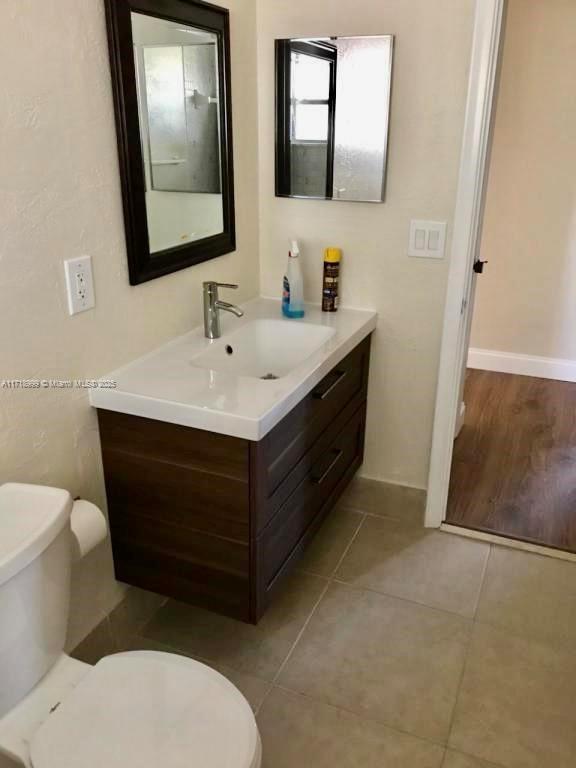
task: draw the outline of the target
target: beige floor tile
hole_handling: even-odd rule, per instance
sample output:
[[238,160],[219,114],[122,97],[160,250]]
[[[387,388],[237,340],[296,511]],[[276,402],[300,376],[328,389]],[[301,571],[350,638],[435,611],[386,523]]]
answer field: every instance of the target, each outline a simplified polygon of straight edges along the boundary
[[279,684],[317,699],[414,734],[441,742],[446,739],[460,679],[471,626],[470,622],[458,616],[382,595],[333,584],[322,600],[279,678]]
[[380,724],[365,720],[336,708],[275,688],[265,702],[258,718],[263,744],[263,768],[385,768],[440,768],[443,756],[443,748],[402,733],[397,732]]
[[494,547],[490,556],[478,609],[477,620],[527,636],[552,642],[569,649],[576,647],[576,563],[556,559],[502,547]]
[[485,760],[510,768],[573,768],[576,762],[576,656],[552,645],[514,635],[489,626],[477,624],[474,629],[470,651],[456,709],[450,741],[452,747]]
[[299,570],[327,577],[333,573],[346,549],[364,518],[363,514],[350,510],[338,509],[333,511],[317,533],[299,566]]
[[166,601],[166,597],[135,587],[130,587],[124,599],[109,615],[110,626],[117,646],[121,648],[129,638],[138,633],[143,625],[147,622]]
[[408,524],[419,525],[423,524],[426,499],[426,491],[364,478],[356,478],[351,484],[342,497],[341,504],[342,508],[350,508],[369,513],[399,520]]
[[490,546],[485,543],[436,531],[403,526],[391,521],[368,516],[336,574],[337,578],[355,586],[371,589],[470,617],[474,616]]
[[142,630],[142,635],[193,656],[201,657],[262,678],[271,680],[282,664],[326,585],[326,581],[316,576],[299,574],[292,578],[256,627],[175,601],[169,601]]
[[118,650],[112,630],[109,619],[106,618],[95,627],[95,629],[69,654],[74,658],[89,664],[94,665],[104,656],[114,653]]
[[441,768],[500,768],[494,764],[485,762],[452,750],[447,750],[444,762]]

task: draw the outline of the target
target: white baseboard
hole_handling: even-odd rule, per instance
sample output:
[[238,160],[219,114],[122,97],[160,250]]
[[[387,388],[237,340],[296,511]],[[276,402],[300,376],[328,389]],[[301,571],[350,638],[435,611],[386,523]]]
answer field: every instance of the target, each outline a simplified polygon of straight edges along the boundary
[[572,382],[576,382],[576,361],[572,360],[541,357],[512,353],[470,348],[468,355],[468,368],[530,376]]
[[374,477],[363,473],[361,468],[356,476],[356,479],[365,480],[390,485],[403,487],[426,492],[427,490],[426,486],[420,484],[416,484],[412,482],[405,481],[394,478]]

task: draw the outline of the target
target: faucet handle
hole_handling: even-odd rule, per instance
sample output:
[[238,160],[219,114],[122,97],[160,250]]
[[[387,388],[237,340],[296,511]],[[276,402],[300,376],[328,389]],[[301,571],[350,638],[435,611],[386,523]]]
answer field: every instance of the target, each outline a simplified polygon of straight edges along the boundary
[[222,283],[215,281],[207,281],[203,283],[204,288],[219,288],[234,289],[238,289],[238,284]]

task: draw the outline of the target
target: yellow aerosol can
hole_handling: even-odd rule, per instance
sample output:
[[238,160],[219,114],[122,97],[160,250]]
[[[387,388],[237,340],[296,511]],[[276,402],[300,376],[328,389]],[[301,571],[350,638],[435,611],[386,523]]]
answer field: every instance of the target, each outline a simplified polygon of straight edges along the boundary
[[339,293],[340,265],[342,256],[342,252],[340,248],[331,247],[325,249],[324,258],[322,300],[322,311],[327,312],[333,312],[337,311],[339,302]]

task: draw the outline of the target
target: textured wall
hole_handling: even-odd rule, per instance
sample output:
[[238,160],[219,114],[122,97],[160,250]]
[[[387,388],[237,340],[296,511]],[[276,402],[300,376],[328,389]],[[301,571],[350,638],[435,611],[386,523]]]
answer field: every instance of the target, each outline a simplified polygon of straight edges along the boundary
[[[102,0],[3,0],[0,30],[0,156],[3,164],[0,185],[0,378],[95,378],[201,322],[201,281],[211,278],[240,282],[240,301],[258,293],[257,183],[255,21],[253,0],[227,0],[232,12],[232,56],[238,252],[135,288],[128,285],[110,78]],[[96,420],[85,391],[63,390],[15,391],[0,389],[0,482],[13,480],[62,486],[101,505],[105,504]],[[73,645],[93,627],[122,594],[113,578],[109,549],[103,545],[76,569],[69,645]],[[67,313],[62,260],[82,254],[92,254],[97,305],[95,310],[69,318]]]
[[[373,347],[366,458],[363,473],[367,476],[425,487],[427,477],[448,259],[441,261],[410,259],[406,255],[410,218],[447,220],[450,231],[453,216],[464,113],[474,6],[473,0],[390,0],[384,4],[373,0],[355,0],[353,12],[349,3],[326,0],[258,0],[259,109],[260,141],[261,280],[263,294],[278,296],[290,238],[300,238],[308,299],[320,301],[323,247],[333,245],[344,248],[342,275],[343,304],[376,309],[381,317]],[[295,200],[274,198],[274,38],[364,34],[391,34],[396,35],[386,204],[375,204]]]
[[491,350],[576,360],[576,3],[572,0],[510,0],[504,48],[501,85],[498,100],[481,255],[490,263],[477,286],[471,346]]

